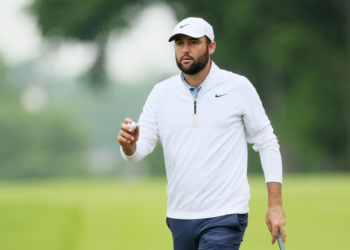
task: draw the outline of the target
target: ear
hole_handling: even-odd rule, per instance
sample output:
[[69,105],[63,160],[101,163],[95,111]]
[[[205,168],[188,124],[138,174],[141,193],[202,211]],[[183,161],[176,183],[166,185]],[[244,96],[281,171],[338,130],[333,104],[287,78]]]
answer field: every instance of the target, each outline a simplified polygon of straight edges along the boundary
[[215,52],[216,46],[216,44],[213,40],[209,45],[209,55],[211,55]]

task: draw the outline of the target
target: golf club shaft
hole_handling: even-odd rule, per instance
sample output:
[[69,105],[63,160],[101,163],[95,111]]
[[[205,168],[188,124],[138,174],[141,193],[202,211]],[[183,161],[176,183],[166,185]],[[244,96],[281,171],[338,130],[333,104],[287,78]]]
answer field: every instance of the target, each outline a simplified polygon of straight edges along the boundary
[[286,250],[284,244],[283,239],[279,231],[278,230],[278,234],[277,239],[280,250]]

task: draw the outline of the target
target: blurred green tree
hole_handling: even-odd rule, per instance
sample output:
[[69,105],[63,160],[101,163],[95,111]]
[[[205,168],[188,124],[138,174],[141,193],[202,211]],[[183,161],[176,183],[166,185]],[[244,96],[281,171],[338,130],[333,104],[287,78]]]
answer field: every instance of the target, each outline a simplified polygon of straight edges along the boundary
[[[176,1],[162,0],[174,7],[179,19],[189,16],[197,16],[202,17],[212,24],[216,32],[216,40],[218,48],[214,56],[216,63],[224,68],[247,76],[257,88],[283,146],[282,151],[286,168],[291,171],[338,170],[350,170],[350,22],[350,4],[348,0],[325,0],[313,1],[309,0],[281,1],[236,0],[232,1],[224,0],[212,1],[194,0],[190,1],[180,0]],[[59,36],[87,41],[96,41],[100,49],[100,55],[92,71],[92,76],[99,76],[103,72],[104,49],[108,33],[118,27],[124,27],[127,23],[124,18],[126,12],[129,18],[143,8],[154,2],[137,0],[129,1],[87,0],[83,1],[65,0],[36,0],[32,7],[37,16],[44,37]],[[92,80],[97,84],[96,78]]]
[[20,97],[19,93],[9,86],[0,88],[0,128],[0,179],[14,179],[41,178],[86,175],[87,171],[84,165],[85,141],[84,133],[81,128],[77,128],[70,117],[63,111],[53,110],[48,110],[33,114],[24,111],[20,104]]

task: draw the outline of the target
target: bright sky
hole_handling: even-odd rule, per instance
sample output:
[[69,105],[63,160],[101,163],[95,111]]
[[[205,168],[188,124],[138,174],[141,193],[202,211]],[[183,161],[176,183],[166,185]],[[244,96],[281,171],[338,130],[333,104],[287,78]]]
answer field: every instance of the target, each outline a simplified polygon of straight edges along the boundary
[[177,23],[173,12],[167,5],[158,5],[146,9],[140,14],[138,18],[131,23],[131,29],[120,32],[111,34],[107,50],[107,71],[112,79],[125,83],[129,83],[134,85],[138,85],[146,82],[148,78],[155,79],[167,75],[175,74],[179,71],[176,65],[173,44],[168,42],[174,28]]
[[[107,71],[110,77],[118,83],[131,84],[142,84],[146,82],[145,78],[158,78],[165,75],[174,74],[178,72],[175,62],[172,42],[168,44],[167,40],[177,22],[173,12],[170,8],[164,5],[156,5],[143,10],[138,17],[130,23],[130,29],[112,33],[109,40],[107,50]],[[31,4],[33,0],[0,0],[0,56],[8,66],[16,66],[29,61],[35,61],[38,68],[47,73],[63,79],[72,79],[82,75],[91,67],[96,57],[96,47],[92,44],[83,44],[76,41],[66,41],[55,47],[41,37],[35,18],[24,12],[23,8]]]
[[32,0],[0,0],[0,54],[8,65],[17,65],[37,57],[41,42],[41,38],[33,17],[23,14],[22,8],[26,6],[32,2]]

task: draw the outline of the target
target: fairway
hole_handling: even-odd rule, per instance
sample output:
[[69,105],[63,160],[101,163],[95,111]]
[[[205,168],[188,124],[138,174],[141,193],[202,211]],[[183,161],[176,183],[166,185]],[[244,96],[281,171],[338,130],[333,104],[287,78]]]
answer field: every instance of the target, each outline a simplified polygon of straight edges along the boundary
[[[26,182],[1,182],[0,187],[0,250],[36,250],[47,249],[54,250],[58,249],[67,250],[113,249],[128,250],[172,250],[171,234],[165,223],[166,205],[166,179],[154,179],[135,182],[128,182],[124,180],[108,180],[65,180]],[[287,238],[286,249],[290,250],[315,249],[319,250],[342,249],[348,249],[347,238],[349,234],[350,216],[350,174],[342,175],[320,175],[288,176],[284,178],[283,192],[284,204],[287,220]],[[267,193],[265,184],[262,176],[250,176],[251,194],[249,223],[241,249],[246,250],[253,250],[278,249],[278,244],[270,245],[270,235],[265,224],[265,216],[267,204]]]

